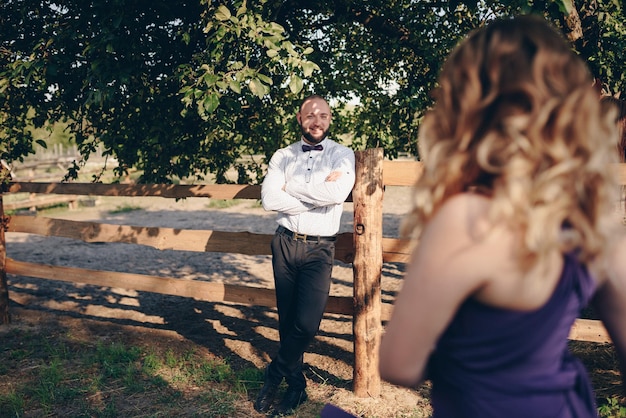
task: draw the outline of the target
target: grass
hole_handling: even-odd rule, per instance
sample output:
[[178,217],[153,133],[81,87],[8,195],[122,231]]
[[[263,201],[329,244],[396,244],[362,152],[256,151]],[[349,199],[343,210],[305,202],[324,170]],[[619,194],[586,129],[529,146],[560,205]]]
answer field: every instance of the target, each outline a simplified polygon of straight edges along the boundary
[[616,351],[611,344],[596,343],[580,341],[570,341],[569,345],[571,352],[583,362],[589,374],[597,399],[599,416],[602,418],[626,418],[626,411],[624,400],[623,386],[621,384],[621,377],[619,371],[619,362]]
[[49,333],[14,328],[0,335],[0,392],[0,417],[53,416],[84,417],[165,417],[170,416],[227,417],[250,416],[241,406],[249,404],[246,393],[250,384],[257,388],[262,380],[262,373],[257,369],[234,372],[226,361],[188,349],[184,351],[170,349],[160,350],[154,346],[141,346],[109,338],[96,341],[75,338],[69,333]]
[[237,199],[210,199],[206,206],[210,209],[223,209],[232,207],[237,205],[241,203],[241,201]]
[[123,204],[108,212],[111,214],[122,214],[139,210],[143,209],[139,206],[132,205],[128,204]]
[[[227,362],[190,343],[169,343],[152,339],[146,342],[114,332],[107,334],[74,334],[73,328],[47,327],[44,323],[42,327],[0,327],[0,418],[8,418],[58,416],[69,417],[163,417],[176,416],[218,418],[223,417],[251,417],[249,390],[256,391],[260,386],[263,378],[261,370],[255,368],[236,371]],[[607,345],[594,345],[572,342],[573,352],[585,359],[593,375],[614,361],[615,352]],[[604,402],[599,402],[599,415],[603,418],[626,417],[626,412],[619,394],[608,394]],[[602,381],[595,380],[595,386],[602,386]],[[593,355],[595,362],[589,361]],[[415,412],[414,416],[424,416]]]
[[598,409],[600,417],[613,418],[621,418],[626,417],[626,407],[622,406],[618,397],[612,397],[606,399],[606,404],[600,406]]
[[[208,204],[205,206],[209,209],[225,209],[236,206],[242,203],[242,199],[210,199]],[[258,208],[262,207],[260,200],[255,200],[250,203],[249,201],[249,208]]]

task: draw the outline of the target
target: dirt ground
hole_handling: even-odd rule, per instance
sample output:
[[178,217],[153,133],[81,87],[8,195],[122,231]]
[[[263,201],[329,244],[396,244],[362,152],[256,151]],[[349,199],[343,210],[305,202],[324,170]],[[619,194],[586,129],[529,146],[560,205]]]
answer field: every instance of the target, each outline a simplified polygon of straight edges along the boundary
[[[250,306],[207,302],[116,288],[106,288],[29,278],[9,276],[13,325],[63,326],[77,333],[92,333],[99,338],[112,334],[124,334],[140,341],[166,345],[178,342],[191,342],[228,361],[235,368],[264,368],[277,347],[277,317],[274,309]],[[100,270],[119,271],[179,278],[183,280],[206,280],[273,288],[271,261],[268,256],[247,256],[232,254],[165,251],[129,244],[90,244],[63,238],[49,238],[10,232],[7,236],[7,256],[16,260]],[[330,402],[362,417],[425,417],[430,415],[427,386],[414,390],[402,389],[383,383],[380,397],[359,398],[352,393],[353,349],[351,317],[337,315],[326,315],[317,338],[305,357],[310,398],[318,405]],[[243,201],[235,206],[221,209],[212,208],[208,199],[188,199],[177,202],[162,198],[110,198],[100,197],[71,210],[59,209],[46,212],[44,216],[126,225],[250,232],[271,234],[275,230],[274,214],[266,212],[254,201]],[[385,195],[384,218],[384,236],[398,237],[399,224],[409,206],[407,188],[388,188]],[[331,295],[352,296],[352,266],[337,262],[334,269]],[[400,285],[404,264],[385,264],[382,281],[384,301],[390,301]],[[352,206],[347,202],[340,232],[352,231]],[[302,407],[297,416],[314,417],[319,412]],[[250,417],[259,416],[252,408],[250,403]],[[250,400],[254,398],[256,391],[251,391]]]

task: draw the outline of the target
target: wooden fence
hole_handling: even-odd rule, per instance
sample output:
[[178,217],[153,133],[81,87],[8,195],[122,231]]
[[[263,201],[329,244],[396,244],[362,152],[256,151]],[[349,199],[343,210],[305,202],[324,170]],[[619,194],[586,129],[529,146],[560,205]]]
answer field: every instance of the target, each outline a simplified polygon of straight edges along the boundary
[[[70,238],[87,242],[120,242],[149,246],[162,250],[175,250],[230,253],[250,255],[269,255],[272,235],[208,230],[182,230],[169,228],[116,225],[46,218],[41,216],[5,216],[0,192],[0,324],[10,322],[7,274],[109,287],[113,287],[185,297],[211,302],[226,302],[259,306],[275,307],[274,290],[229,284],[187,280],[146,275],[46,265],[14,260],[6,257],[5,231]],[[330,296],[326,312],[353,316],[354,357],[353,390],[359,397],[380,396],[381,382],[377,370],[379,345],[383,322],[389,319],[392,307],[390,303],[381,303],[381,276],[384,262],[406,263],[409,259],[412,244],[407,240],[383,237],[382,224],[384,186],[411,186],[422,173],[421,163],[414,161],[384,161],[381,148],[356,152],[356,183],[350,198],[354,208],[354,232],[339,234],[336,246],[336,259],[353,265],[353,297]],[[174,199],[193,197],[205,197],[215,199],[260,199],[260,185],[153,185],[10,182],[3,193],[17,193],[24,192],[45,195],[96,196],[157,196]],[[610,342],[605,329],[599,321],[578,319],[571,331],[570,339],[598,342]],[[618,172],[621,184],[626,184],[626,165],[621,165]]]

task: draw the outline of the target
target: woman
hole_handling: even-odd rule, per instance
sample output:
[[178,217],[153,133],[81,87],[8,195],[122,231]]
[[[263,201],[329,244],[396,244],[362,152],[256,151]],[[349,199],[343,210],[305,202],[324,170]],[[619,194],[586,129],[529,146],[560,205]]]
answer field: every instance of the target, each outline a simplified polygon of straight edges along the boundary
[[431,400],[435,417],[521,417],[597,417],[593,393],[582,364],[567,351],[568,333],[580,310],[592,301],[613,341],[622,364],[626,357],[626,257],[619,254],[626,246],[619,217],[614,209],[616,189],[610,163],[616,162],[615,143],[617,136],[614,113],[603,111],[586,65],[573,53],[560,34],[539,17],[523,16],[494,22],[470,35],[455,49],[442,69],[434,107],[425,118],[419,133],[425,171],[416,185],[413,209],[404,227],[420,239],[406,273],[404,283],[380,346],[380,373],[384,380],[412,388],[428,378],[432,381]]

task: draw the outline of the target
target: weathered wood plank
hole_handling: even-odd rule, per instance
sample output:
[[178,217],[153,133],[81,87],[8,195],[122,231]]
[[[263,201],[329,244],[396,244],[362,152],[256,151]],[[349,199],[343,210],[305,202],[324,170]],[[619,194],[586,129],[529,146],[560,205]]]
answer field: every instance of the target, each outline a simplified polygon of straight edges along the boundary
[[[413,186],[423,173],[423,163],[419,161],[409,160],[385,160],[383,163],[383,181],[384,185],[395,186]],[[626,163],[615,164],[615,170],[619,184],[626,185]]]
[[[218,283],[169,278],[136,274],[104,271],[46,265],[17,261],[6,257],[6,273],[22,276],[76,283],[89,284],[97,286],[121,288],[192,298],[209,302],[228,302],[275,308],[274,289],[269,289]],[[577,340],[601,343],[611,343],[610,337],[601,322],[596,320],[578,319],[572,328],[569,336],[570,340]],[[336,296],[330,296],[326,312],[332,314],[353,315],[353,304],[352,297]],[[393,304],[383,302],[381,312],[381,319],[384,323],[390,319],[393,309]]]
[[[202,301],[238,303],[257,306],[276,307],[275,294],[274,289],[261,288],[223,283],[181,279],[129,273],[85,269],[81,268],[47,265],[18,261],[7,257],[6,262],[6,272],[15,275],[68,282],[86,284],[104,287],[121,288],[191,298]],[[330,296],[325,312],[334,314],[353,315],[352,297]]]
[[208,185],[180,185],[158,184],[113,184],[91,183],[60,183],[26,182],[11,182],[6,191],[10,193],[24,192],[48,194],[67,194],[109,196],[153,196],[169,198],[203,197],[217,199],[260,199],[260,185],[234,185],[230,184]]
[[46,195],[35,198],[5,203],[4,207],[5,211],[23,209],[29,209],[33,210],[40,208],[52,206],[60,204],[67,203],[72,207],[74,203],[78,200],[78,196],[74,195]]
[[575,340],[599,343],[611,343],[611,340],[606,329],[603,325],[601,321],[597,320],[583,319],[578,318],[570,330],[569,339],[571,340]]
[[386,186],[413,186],[423,173],[423,163],[418,161],[410,160],[390,160],[392,161],[385,160],[383,163],[383,184]]
[[383,261],[391,263],[409,263],[412,251],[417,242],[408,239],[388,238],[382,238],[383,256]]
[[[44,236],[54,236],[75,239],[90,243],[115,242],[135,244],[148,246],[161,250],[176,250],[206,252],[219,252],[252,255],[271,255],[270,244],[272,235],[251,233],[246,231],[238,232],[213,231],[209,230],[191,230],[160,227],[150,227],[119,225],[58,219],[35,216],[23,216],[18,215],[10,217],[8,225],[8,232],[15,232],[28,233]],[[343,233],[338,236],[336,247],[336,259],[348,263],[352,261],[354,253],[352,239],[352,233]]]
[[14,216],[10,219],[8,232],[19,232],[35,234],[43,236],[54,236],[75,239],[90,243],[113,242],[127,243],[148,246],[161,250],[177,250],[207,252],[223,252],[253,255],[266,255],[270,254],[271,235],[256,234],[245,231],[241,232],[228,232],[205,230],[193,230],[158,227],[151,227],[105,224],[101,223],[76,221],[35,216]]

